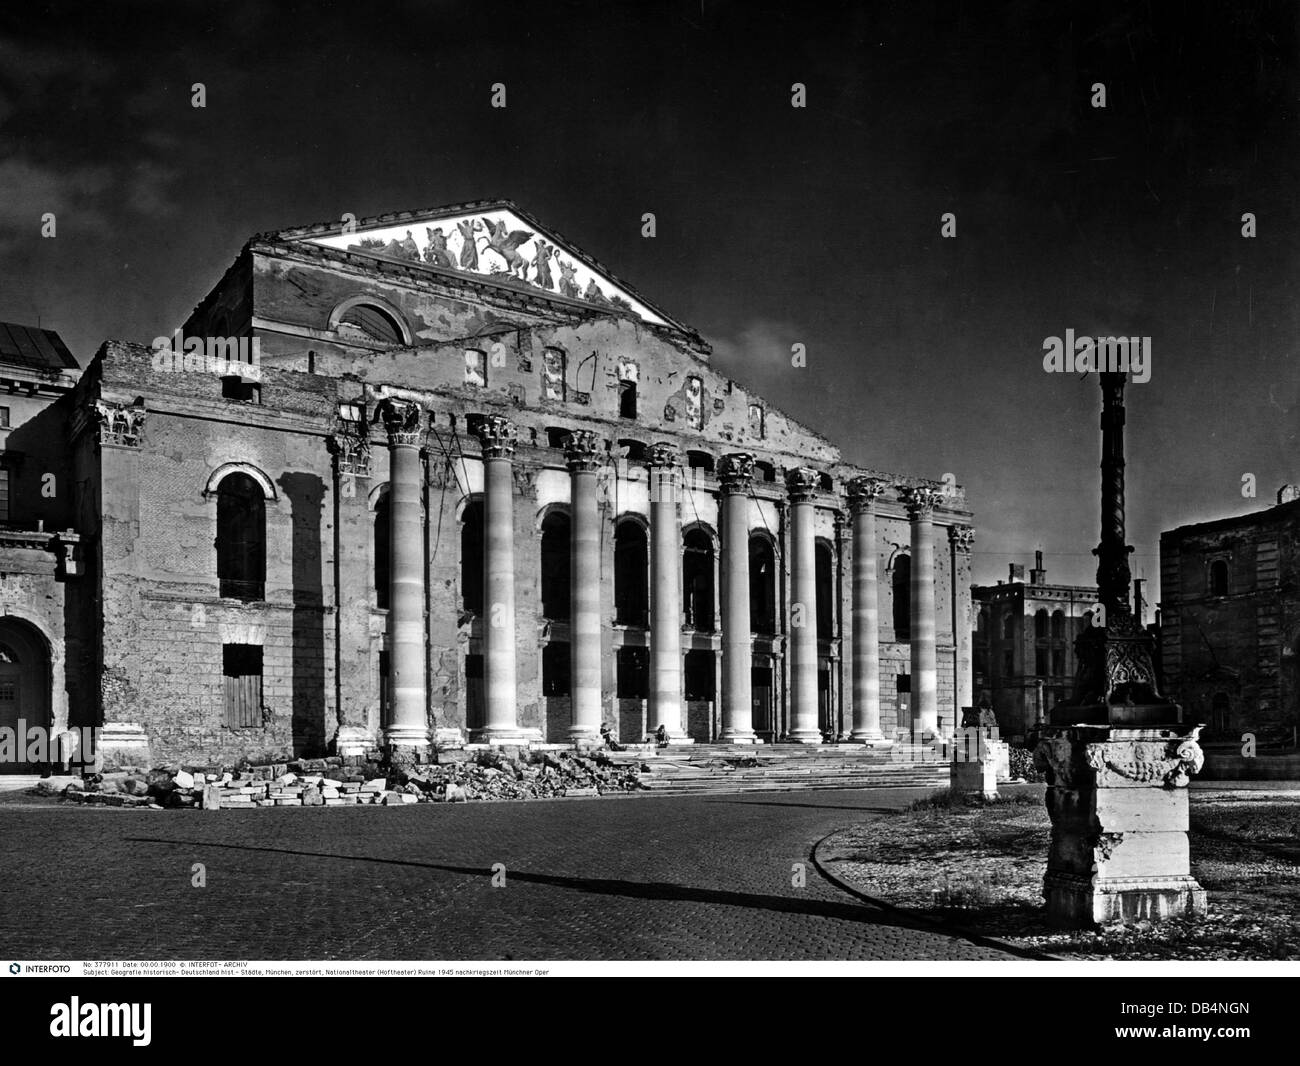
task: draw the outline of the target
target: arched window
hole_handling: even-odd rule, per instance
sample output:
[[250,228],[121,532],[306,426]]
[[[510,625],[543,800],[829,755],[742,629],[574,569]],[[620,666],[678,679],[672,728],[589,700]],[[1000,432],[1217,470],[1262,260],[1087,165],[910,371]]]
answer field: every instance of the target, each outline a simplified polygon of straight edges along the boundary
[[1002,634],[1002,639],[1007,640],[1014,639],[1015,633],[1015,615],[1009,611],[1003,615]]
[[1228,596],[1228,566],[1225,560],[1215,560],[1210,567],[1210,596]]
[[714,628],[713,564],[714,557],[712,540],[704,530],[695,528],[687,531],[683,539],[684,550],[682,567],[684,620],[686,625],[700,632],[712,632]]
[[362,338],[386,344],[398,345],[403,343],[402,330],[388,313],[376,306],[360,303],[348,308],[339,318],[338,329],[340,333],[358,335]]
[[832,551],[829,545],[818,541],[815,545],[815,574],[817,639],[822,640],[832,640],[834,635],[835,606]]
[[776,631],[776,570],[774,550],[770,538],[760,535],[751,535],[749,539],[750,620],[751,632],[764,635],[774,635]]
[[483,540],[484,536],[482,504],[477,499],[467,504],[462,514],[461,543],[461,593],[463,610],[477,614],[482,614],[484,585],[483,562]]
[[1049,626],[1049,616],[1046,609],[1040,609],[1035,613],[1034,620],[1035,638],[1045,640],[1048,638]]
[[261,485],[247,474],[236,472],[224,476],[217,489],[217,563],[220,595],[248,601],[264,599],[266,546],[265,541],[265,498]]
[[1051,636],[1053,641],[1064,641],[1065,637],[1065,615],[1062,610],[1058,609],[1053,612],[1051,619]]
[[373,535],[374,585],[376,606],[381,609],[387,609],[390,605],[390,549],[391,545],[390,506],[390,494],[386,491],[380,495],[375,505],[373,521]]
[[570,518],[563,511],[551,510],[542,522],[541,553],[541,596],[543,617],[553,620],[568,620],[571,616],[571,600],[570,577],[571,567],[570,544]]
[[631,519],[624,519],[617,524],[615,532],[615,621],[620,624],[643,627],[647,624],[648,602],[648,554],[646,533],[640,523]]
[[893,628],[896,641],[909,641],[911,637],[910,621],[911,599],[911,573],[910,556],[899,554],[894,559],[892,576]]

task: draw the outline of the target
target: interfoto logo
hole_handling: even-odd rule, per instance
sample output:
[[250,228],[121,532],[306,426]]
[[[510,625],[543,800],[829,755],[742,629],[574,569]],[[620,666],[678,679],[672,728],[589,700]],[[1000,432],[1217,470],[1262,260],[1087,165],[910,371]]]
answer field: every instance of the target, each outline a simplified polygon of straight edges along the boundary
[[78,996],[73,996],[68,1003],[56,1003],[51,1006],[50,1034],[54,1037],[131,1037],[134,1046],[148,1046],[151,1040],[151,1004],[117,1003],[81,1003]]
[[1150,380],[1152,362],[1151,337],[1107,337],[1076,336],[1073,329],[1066,329],[1064,338],[1049,335],[1043,342],[1043,367],[1045,371],[1057,373],[1130,373],[1133,383],[1144,383]]
[[172,337],[162,336],[155,337],[151,344],[153,350],[152,365],[154,370],[168,372],[192,372],[211,373],[221,376],[238,376],[251,380],[260,380],[260,338],[187,337],[178,330]]

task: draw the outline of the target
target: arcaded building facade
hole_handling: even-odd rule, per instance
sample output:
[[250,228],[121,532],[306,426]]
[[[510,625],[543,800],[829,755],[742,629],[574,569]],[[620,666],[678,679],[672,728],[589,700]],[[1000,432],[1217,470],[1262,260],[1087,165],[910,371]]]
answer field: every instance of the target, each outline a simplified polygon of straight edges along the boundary
[[675,742],[879,741],[913,725],[945,732],[971,700],[970,512],[962,489],[942,480],[849,466],[833,443],[712,368],[706,341],[510,202],[493,201],[287,230],[253,238],[170,343],[105,343],[68,397],[66,440],[78,492],[72,525],[84,542],[92,675],[81,713],[105,727],[105,749],[119,760],[225,760],[471,742],[596,743],[603,725],[624,742],[664,735]]

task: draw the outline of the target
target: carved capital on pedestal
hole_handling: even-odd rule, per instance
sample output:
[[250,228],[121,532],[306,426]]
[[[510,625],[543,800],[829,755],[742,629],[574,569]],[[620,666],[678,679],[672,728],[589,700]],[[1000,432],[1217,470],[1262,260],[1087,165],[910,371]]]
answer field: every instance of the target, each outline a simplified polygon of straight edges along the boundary
[[1158,730],[1113,731],[1101,734],[1106,738],[1091,742],[1064,733],[1043,737],[1034,753],[1035,766],[1046,772],[1048,784],[1060,789],[1159,787],[1173,789],[1186,787],[1192,775],[1200,771],[1204,763],[1204,756],[1197,740],[1200,726],[1178,728],[1183,734],[1171,736]]
[[812,502],[816,498],[820,485],[820,475],[817,470],[806,467],[787,470],[785,475],[788,493],[792,503]]
[[509,459],[513,458],[517,441],[517,429],[514,422],[506,418],[494,415],[484,418],[477,428],[476,432],[481,444],[484,459]]
[[647,464],[652,468],[676,467],[679,463],[679,452],[676,446],[669,442],[657,442],[649,447],[647,451]]
[[115,404],[104,400],[95,400],[90,406],[99,428],[99,442],[135,447],[139,445],[147,413],[142,400],[138,400],[132,405]]
[[884,493],[888,486],[884,480],[866,476],[859,476],[851,479],[848,484],[848,502],[851,513],[855,515],[863,513],[870,509],[876,499]]
[[424,444],[425,430],[422,407],[414,401],[389,398],[383,401],[379,409],[380,416],[388,433],[390,445],[394,447],[420,447]]
[[569,433],[565,446],[565,455],[568,468],[571,473],[594,472],[600,469],[604,461],[604,455],[600,440],[594,432],[582,430]]
[[718,467],[718,476],[720,480],[723,494],[748,494],[751,486],[754,467],[754,455],[742,452],[740,453],[729,453],[723,456]]
[[356,430],[344,429],[332,435],[329,439],[330,451],[335,455],[339,474],[361,477],[371,477],[371,466],[370,443],[363,426]]
[[913,521],[926,519],[931,516],[935,508],[943,498],[943,494],[940,490],[926,486],[900,487],[900,497],[907,511],[909,518]]
[[955,525],[947,527],[949,541],[954,550],[962,554],[970,554],[973,548],[974,534],[973,526],[965,525]]

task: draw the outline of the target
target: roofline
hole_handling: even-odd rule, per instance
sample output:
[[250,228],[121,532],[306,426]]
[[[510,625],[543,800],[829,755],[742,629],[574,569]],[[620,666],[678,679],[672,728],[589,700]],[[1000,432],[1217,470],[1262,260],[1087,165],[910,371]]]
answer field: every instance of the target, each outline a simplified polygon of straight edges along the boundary
[[[591,269],[604,275],[675,329],[693,337],[700,337],[699,331],[670,315],[561,232],[542,222],[512,200],[503,198],[472,201],[412,211],[391,212],[356,220],[348,225],[358,233],[363,229],[409,222],[413,224],[481,211],[509,209],[526,223],[543,233],[562,241],[569,251]],[[344,235],[344,223],[341,219],[256,234],[250,243],[267,240],[300,241],[318,237]],[[412,265],[437,269],[419,261]]]
[[1262,520],[1271,522],[1300,517],[1300,499],[1286,503],[1278,504],[1245,514],[1183,525],[1161,532],[1160,540],[1199,533],[1206,533],[1259,523]]

